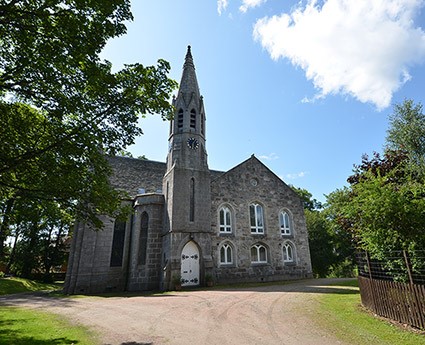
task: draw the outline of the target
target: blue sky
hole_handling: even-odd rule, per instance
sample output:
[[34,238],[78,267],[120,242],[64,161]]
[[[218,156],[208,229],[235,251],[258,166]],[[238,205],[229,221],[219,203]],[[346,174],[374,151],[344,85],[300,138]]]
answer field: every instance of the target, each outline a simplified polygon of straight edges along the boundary
[[[118,69],[124,64],[139,62],[150,66],[161,58],[170,62],[172,68],[170,76],[179,82],[187,46],[191,46],[201,93],[204,97],[207,122],[207,145],[210,169],[226,171],[254,154],[287,183],[309,190],[317,200],[325,201],[325,195],[345,185],[354,164],[360,162],[362,154],[382,151],[388,126],[388,115],[392,113],[393,105],[409,98],[425,104],[425,2],[417,0],[337,0],[315,1],[277,0],[154,0],[132,0],[133,21],[127,24],[128,31],[126,35],[109,42],[102,55]],[[136,156],[143,155],[152,160],[165,161],[167,151],[168,125],[157,116],[149,116],[139,121],[144,133],[129,150]]]

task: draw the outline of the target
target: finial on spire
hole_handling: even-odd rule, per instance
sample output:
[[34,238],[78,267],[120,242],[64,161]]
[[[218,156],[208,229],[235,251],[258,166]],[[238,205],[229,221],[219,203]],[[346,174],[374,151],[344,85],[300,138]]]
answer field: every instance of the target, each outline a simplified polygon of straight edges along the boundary
[[191,53],[191,47],[192,46],[188,45],[187,50],[187,54],[186,54],[184,67],[189,66],[194,67],[192,54]]

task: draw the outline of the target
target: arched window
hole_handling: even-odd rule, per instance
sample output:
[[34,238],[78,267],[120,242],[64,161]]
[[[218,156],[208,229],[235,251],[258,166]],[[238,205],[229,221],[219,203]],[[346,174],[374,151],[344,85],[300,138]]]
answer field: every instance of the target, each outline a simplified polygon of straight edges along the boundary
[[290,235],[292,234],[291,223],[289,214],[285,211],[281,211],[279,215],[279,219],[281,234],[284,235]]
[[122,266],[123,255],[124,245],[125,233],[126,223],[125,221],[115,220],[114,227],[112,245],[111,251],[110,266],[113,267],[118,267]]
[[196,128],[196,113],[195,109],[192,109],[190,113],[190,127],[194,129]]
[[291,263],[295,262],[295,252],[293,244],[289,242],[286,242],[283,246],[283,259],[284,263]]
[[179,129],[183,128],[183,109],[179,109],[178,114],[177,121],[177,125]]
[[251,233],[262,234],[264,233],[264,226],[263,209],[261,205],[257,204],[251,204],[250,207],[250,217]]
[[232,231],[232,216],[231,212],[229,208],[224,206],[220,208],[219,213],[219,223],[220,233],[231,233]]
[[222,245],[220,249],[220,264],[225,265],[233,264],[233,250],[232,246],[228,243],[226,243]]
[[189,210],[189,221],[192,222],[194,221],[195,207],[195,182],[194,178],[191,178],[190,183],[190,191]]
[[267,263],[267,250],[265,246],[261,244],[256,244],[251,247],[251,262],[254,263]]
[[139,243],[139,264],[142,265],[146,264],[147,248],[148,233],[149,219],[147,212],[143,212],[141,216],[141,227]]

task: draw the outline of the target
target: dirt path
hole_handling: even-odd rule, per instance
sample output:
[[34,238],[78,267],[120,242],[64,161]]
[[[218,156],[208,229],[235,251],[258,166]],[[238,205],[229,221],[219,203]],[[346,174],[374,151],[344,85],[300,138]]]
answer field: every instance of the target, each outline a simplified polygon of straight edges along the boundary
[[251,288],[177,292],[168,294],[128,297],[52,298],[42,294],[25,294],[0,297],[0,304],[37,308],[63,315],[76,322],[90,327],[98,333],[102,344],[119,345],[199,344],[224,345],[240,344],[321,345],[343,344],[325,331],[317,327],[313,321],[314,317],[313,311],[318,295],[337,288],[327,286],[335,280],[322,279],[305,281],[287,285],[265,286]]

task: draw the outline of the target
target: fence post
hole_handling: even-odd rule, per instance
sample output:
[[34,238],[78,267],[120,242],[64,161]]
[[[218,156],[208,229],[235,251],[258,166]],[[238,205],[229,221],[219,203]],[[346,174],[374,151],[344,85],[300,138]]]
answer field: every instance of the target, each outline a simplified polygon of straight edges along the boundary
[[367,265],[369,273],[369,277],[370,281],[369,286],[371,287],[370,291],[373,308],[373,310],[376,314],[377,312],[376,302],[375,291],[374,293],[375,287],[375,282],[373,278],[372,273],[370,261],[370,257],[368,252],[366,250],[366,257]]
[[413,280],[411,268],[407,252],[403,249],[403,254],[408,274],[409,278],[410,286],[410,291],[413,296],[414,300],[415,306],[412,306],[412,313],[416,323],[416,326],[421,327],[423,327],[425,323],[425,317],[422,312],[420,300],[419,300],[417,291],[415,288],[414,282]]
[[409,279],[410,285],[413,285],[414,283],[410,266],[407,254],[405,250],[403,250],[403,254],[407,270]]

